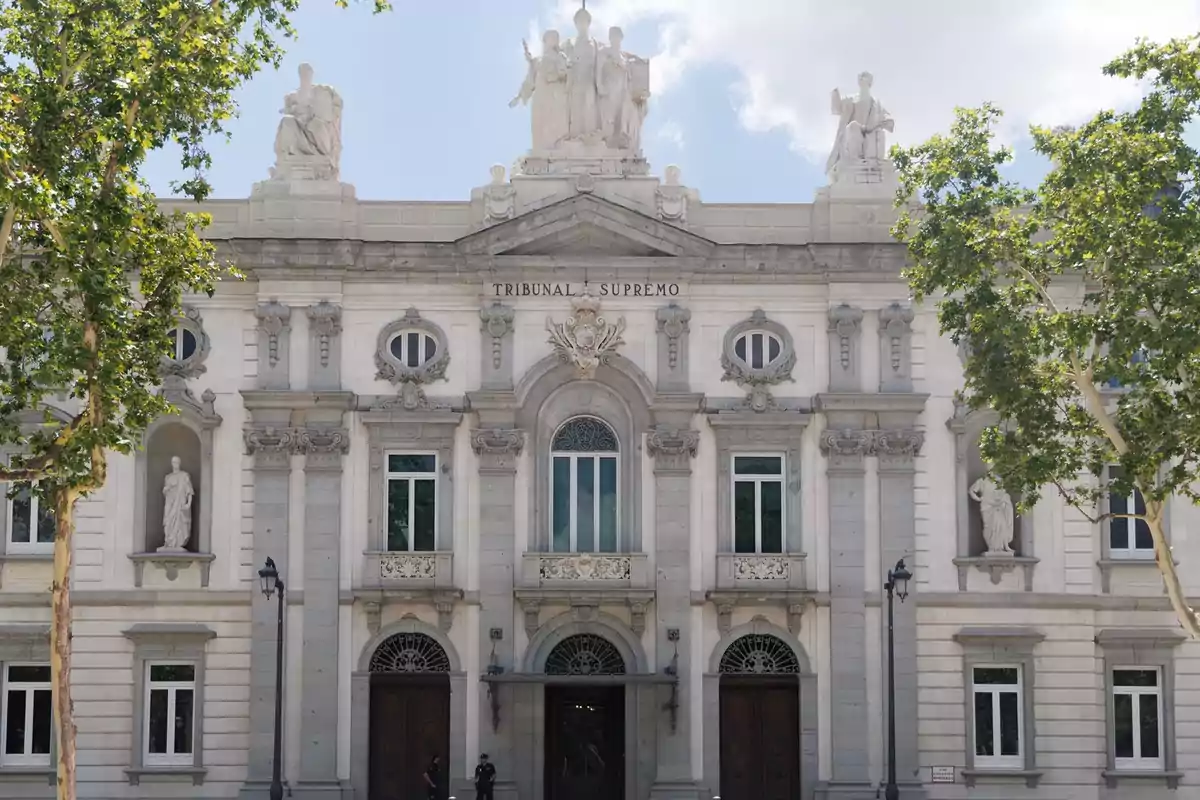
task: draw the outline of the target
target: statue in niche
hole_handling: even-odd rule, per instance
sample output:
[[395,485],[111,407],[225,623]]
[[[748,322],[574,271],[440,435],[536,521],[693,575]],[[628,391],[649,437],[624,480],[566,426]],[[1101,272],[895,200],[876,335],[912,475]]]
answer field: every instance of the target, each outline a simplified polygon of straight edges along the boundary
[[1011,546],[1014,536],[1014,506],[1010,495],[991,478],[990,474],[984,474],[972,484],[969,490],[970,498],[979,503],[983,535],[987,549],[984,555],[991,556],[1012,556],[1014,552]]
[[831,112],[840,119],[834,145],[827,161],[827,174],[832,178],[839,167],[851,166],[858,162],[880,162],[886,159],[886,132],[894,132],[894,121],[877,98],[872,96],[873,76],[867,71],[858,76],[859,94],[855,97],[843,98],[837,88],[832,91]]
[[551,149],[568,136],[569,120],[567,89],[568,60],[560,45],[559,33],[555,30],[547,30],[543,36],[542,56],[536,58],[531,55],[527,44],[522,41],[528,66],[527,75],[516,97],[508,105],[513,108],[518,104],[531,104],[532,149],[536,152]]
[[[277,165],[271,177],[280,179],[303,178],[321,180],[338,180],[341,144],[342,98],[332,87],[313,83],[313,67],[303,63],[299,68],[300,87],[286,96],[275,142]],[[295,170],[296,162],[301,162],[307,169]]]
[[611,148],[640,151],[640,132],[646,113],[649,94],[647,60],[623,51],[623,30],[615,26],[610,29],[609,44],[599,51],[598,89],[601,124],[606,143]]
[[193,485],[189,474],[181,469],[181,458],[174,455],[171,459],[171,471],[164,480],[163,491],[164,499],[163,522],[164,544],[158,550],[170,552],[184,552],[191,535],[191,512],[194,495]]

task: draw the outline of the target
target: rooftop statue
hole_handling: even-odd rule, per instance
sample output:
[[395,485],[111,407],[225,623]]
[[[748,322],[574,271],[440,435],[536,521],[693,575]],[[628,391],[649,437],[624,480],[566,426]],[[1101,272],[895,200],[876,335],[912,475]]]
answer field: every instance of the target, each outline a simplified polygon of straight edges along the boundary
[[313,83],[313,67],[303,63],[299,68],[300,87],[286,96],[275,142],[276,165],[271,178],[282,180],[300,179],[333,181],[338,179],[341,149],[342,98],[331,86]]
[[832,182],[839,172],[861,167],[876,168],[887,158],[886,133],[894,131],[894,121],[877,98],[872,95],[873,76],[867,71],[858,76],[859,94],[855,97],[842,97],[837,87],[832,91],[831,110],[834,115],[839,117],[838,129],[832,150],[827,161],[826,171]]

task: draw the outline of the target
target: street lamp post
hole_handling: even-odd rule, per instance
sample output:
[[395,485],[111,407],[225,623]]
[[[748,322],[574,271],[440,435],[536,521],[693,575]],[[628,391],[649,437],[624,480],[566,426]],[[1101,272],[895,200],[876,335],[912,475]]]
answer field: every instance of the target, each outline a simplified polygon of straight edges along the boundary
[[283,789],[281,775],[282,749],[282,695],[284,636],[284,602],[285,584],[280,578],[274,560],[268,557],[263,569],[258,571],[264,596],[268,598],[277,593],[278,601],[276,671],[274,730],[272,777],[269,792],[269,800],[283,800]]
[[894,674],[895,666],[893,597],[897,595],[902,603],[908,594],[907,584],[912,577],[902,557],[887,575],[887,580],[884,586],[887,596],[888,668],[888,731],[887,782],[885,790],[885,800],[900,800],[896,773],[896,754],[895,683]]

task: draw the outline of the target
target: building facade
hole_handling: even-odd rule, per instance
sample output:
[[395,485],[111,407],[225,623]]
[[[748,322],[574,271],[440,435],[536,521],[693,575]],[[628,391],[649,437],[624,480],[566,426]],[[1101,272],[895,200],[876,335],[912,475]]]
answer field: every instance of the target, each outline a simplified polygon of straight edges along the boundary
[[[275,174],[244,199],[207,201],[211,236],[248,277],[186,302],[163,387],[180,412],[154,424],[135,456],[113,456],[105,488],[79,505],[75,561],[74,682],[81,798],[265,797],[272,768],[278,600],[261,594],[257,572],[270,557],[285,583],[284,774],[290,797],[417,798],[429,758],[440,755],[449,795],[468,798],[477,754],[490,754],[502,799],[873,798],[885,773],[887,684],[884,576],[903,557],[914,576],[895,612],[896,759],[904,798],[1180,798],[1200,787],[1200,647],[1178,633],[1143,533],[1126,519],[1097,525],[1047,491],[1035,509],[1017,517],[987,490],[977,439],[994,419],[956,407],[960,354],[938,331],[934,310],[912,304],[900,273],[906,254],[889,236],[894,182],[878,134],[863,134],[856,108],[884,115],[866,79],[841,120],[829,186],[804,205],[705,204],[674,167],[652,176],[628,123],[607,141],[552,136],[554,104],[534,108],[534,151],[461,202],[361,202],[337,176],[337,143],[301,153],[295,120],[281,124]],[[48,516],[25,496],[7,501],[0,568],[0,663],[4,671],[0,797],[52,797],[48,690]],[[1182,499],[1172,505],[1169,534],[1181,564],[1200,563],[1200,544],[1187,537],[1197,510]],[[341,109],[332,89],[302,84],[300,95]],[[530,67],[536,101],[545,60],[563,55],[552,48]],[[1200,577],[1184,568],[1186,588],[1200,596]],[[1111,511],[1139,499],[1110,497]]]

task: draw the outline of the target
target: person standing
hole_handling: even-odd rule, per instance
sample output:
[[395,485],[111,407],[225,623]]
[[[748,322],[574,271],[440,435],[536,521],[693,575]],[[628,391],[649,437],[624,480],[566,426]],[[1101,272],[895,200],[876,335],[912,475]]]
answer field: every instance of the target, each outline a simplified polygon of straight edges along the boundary
[[423,776],[427,789],[428,800],[441,800],[441,785],[440,762],[440,756],[435,754],[432,758]]
[[488,755],[485,753],[480,755],[479,762],[475,769],[474,781],[476,792],[476,800],[493,800],[493,793],[496,774],[495,766],[489,760]]

